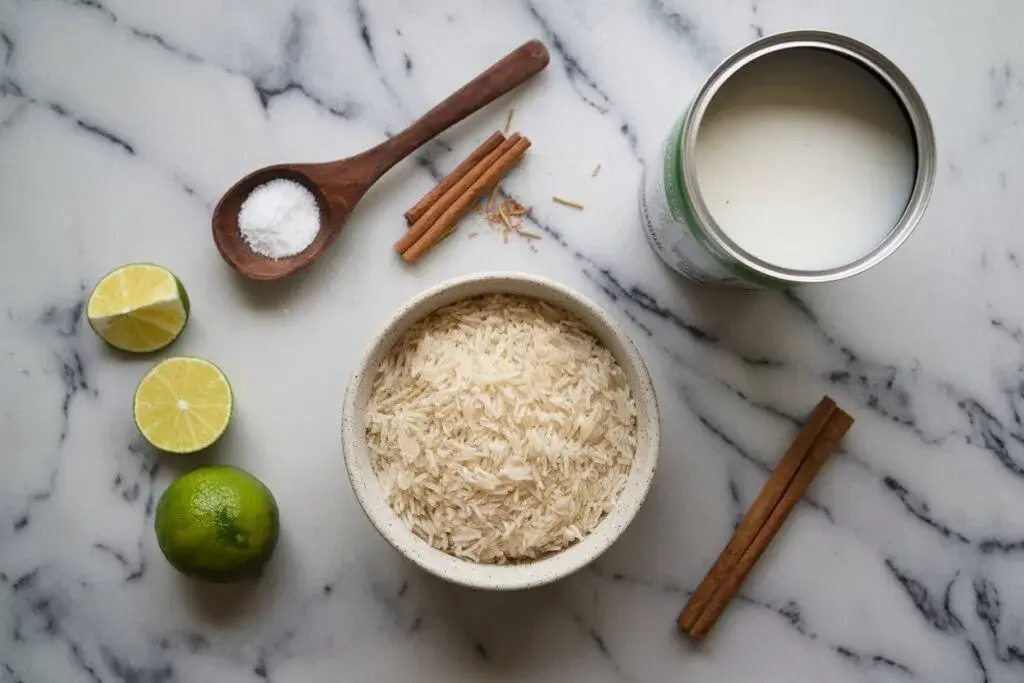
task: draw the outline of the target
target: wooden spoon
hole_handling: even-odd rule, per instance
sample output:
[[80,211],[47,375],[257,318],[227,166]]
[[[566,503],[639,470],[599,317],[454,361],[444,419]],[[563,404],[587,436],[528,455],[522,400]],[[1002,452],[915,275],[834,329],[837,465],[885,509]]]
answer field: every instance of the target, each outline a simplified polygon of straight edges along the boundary
[[[326,163],[280,164],[262,168],[242,178],[223,195],[213,212],[212,227],[214,241],[223,258],[239,273],[252,279],[269,280],[280,278],[310,264],[326,250],[338,235],[356,204],[381,176],[427,141],[543,70],[549,61],[549,53],[541,42],[532,39],[507,55],[469,83],[448,97],[403,131],[371,149],[352,157]],[[254,188],[276,178],[284,178],[300,182],[313,193],[319,205],[321,224],[314,241],[303,251],[291,257],[272,259],[253,252],[244,242],[238,226],[238,216],[241,205]]]

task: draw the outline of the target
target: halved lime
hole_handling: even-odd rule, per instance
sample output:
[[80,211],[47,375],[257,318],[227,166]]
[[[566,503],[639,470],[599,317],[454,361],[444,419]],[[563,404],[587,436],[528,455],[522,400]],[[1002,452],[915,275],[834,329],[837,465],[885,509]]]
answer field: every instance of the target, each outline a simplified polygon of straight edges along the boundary
[[152,264],[129,264],[116,269],[102,278],[89,297],[86,316],[95,333],[113,347],[130,352],[150,352],[164,348],[176,339],[185,328],[189,315],[189,301],[182,283],[167,269]]
[[161,450],[182,454],[195,452],[211,445],[221,436],[227,427],[232,413],[233,399],[231,388],[225,376],[217,366],[203,359],[187,357],[173,357],[160,362],[143,377],[134,395],[134,417],[139,430],[148,441]]

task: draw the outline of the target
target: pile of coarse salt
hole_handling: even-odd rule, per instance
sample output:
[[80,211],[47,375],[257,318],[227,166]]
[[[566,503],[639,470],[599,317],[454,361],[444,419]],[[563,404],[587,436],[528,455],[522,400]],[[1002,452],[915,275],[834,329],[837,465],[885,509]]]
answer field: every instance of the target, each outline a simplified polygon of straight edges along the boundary
[[319,208],[315,197],[305,186],[293,180],[278,178],[258,186],[247,196],[240,209],[238,223],[241,234],[246,244],[253,252],[272,259],[278,259],[293,256],[303,251],[312,243],[320,229],[320,219]]

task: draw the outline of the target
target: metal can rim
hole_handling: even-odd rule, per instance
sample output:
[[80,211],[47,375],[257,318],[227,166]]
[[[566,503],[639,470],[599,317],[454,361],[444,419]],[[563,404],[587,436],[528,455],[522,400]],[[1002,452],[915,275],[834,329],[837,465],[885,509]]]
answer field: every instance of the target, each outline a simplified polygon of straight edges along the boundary
[[852,263],[824,270],[797,270],[774,265],[751,254],[734,242],[712,217],[697,184],[695,164],[684,162],[679,172],[693,211],[707,239],[728,256],[760,279],[764,278],[784,284],[815,283],[834,281],[860,273],[876,265],[894,252],[911,234],[923,215],[932,194],[937,164],[937,149],[931,120],[923,100],[909,78],[889,59],[873,48],[849,36],[822,30],[804,29],[771,34],[747,45],[726,58],[712,73],[698,92],[683,121],[682,159],[694,159],[700,125],[711,99],[729,78],[752,61],[781,50],[799,48],[821,49],[852,59],[870,71],[886,85],[900,103],[910,124],[914,138],[917,161],[914,184],[904,212],[884,240],[869,253]]

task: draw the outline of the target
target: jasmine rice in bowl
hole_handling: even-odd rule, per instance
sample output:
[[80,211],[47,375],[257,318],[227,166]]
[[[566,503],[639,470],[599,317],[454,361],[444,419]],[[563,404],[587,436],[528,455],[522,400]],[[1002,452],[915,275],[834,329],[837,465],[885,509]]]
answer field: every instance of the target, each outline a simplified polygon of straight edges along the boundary
[[627,480],[637,447],[637,410],[627,377],[611,353],[578,318],[560,308],[529,296],[487,294],[458,301],[429,314],[406,331],[377,367],[364,416],[365,436],[373,469],[391,508],[417,536],[441,551],[476,563],[503,564],[534,560],[565,549],[591,533],[612,508]]

